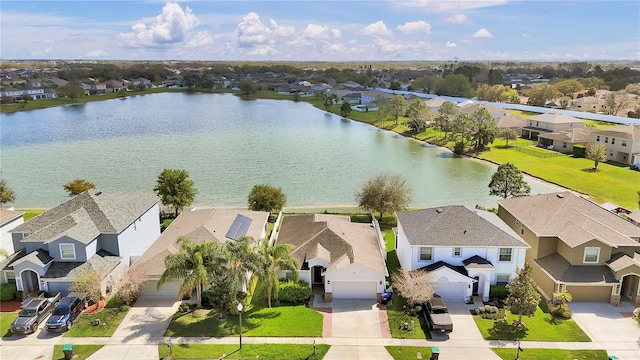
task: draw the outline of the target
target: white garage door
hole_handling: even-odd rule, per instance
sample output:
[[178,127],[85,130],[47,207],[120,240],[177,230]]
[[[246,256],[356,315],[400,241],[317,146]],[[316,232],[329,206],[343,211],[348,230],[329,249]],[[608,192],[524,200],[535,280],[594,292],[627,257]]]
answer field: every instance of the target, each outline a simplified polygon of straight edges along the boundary
[[446,300],[452,300],[463,301],[465,298],[465,290],[467,285],[466,283],[452,282],[436,282],[436,289],[435,293],[439,295]]
[[164,284],[157,290],[157,280],[148,280],[141,286],[140,291],[140,296],[170,297],[177,299],[179,290],[181,283],[180,281],[172,281]]
[[333,293],[332,295],[334,299],[376,299],[377,295],[376,282],[364,282],[342,281],[332,281],[332,289]]

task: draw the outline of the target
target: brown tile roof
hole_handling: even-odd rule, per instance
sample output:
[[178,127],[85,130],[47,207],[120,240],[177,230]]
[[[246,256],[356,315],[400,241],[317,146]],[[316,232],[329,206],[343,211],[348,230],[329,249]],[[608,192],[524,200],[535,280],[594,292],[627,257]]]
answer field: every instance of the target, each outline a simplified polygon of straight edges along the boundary
[[180,248],[176,240],[181,236],[185,236],[195,243],[202,243],[215,241],[221,243],[229,241],[225,236],[237,215],[240,214],[252,219],[246,234],[258,241],[268,220],[269,213],[240,209],[212,209],[198,209],[181,213],[150,247],[135,263],[132,267],[138,268],[140,272],[147,275],[158,276],[162,274],[166,268],[164,261],[167,254],[179,252]]
[[607,266],[587,265],[572,265],[560,255],[557,252],[534,261],[558,282],[571,283],[618,283]]
[[575,195],[569,191],[557,193],[536,195],[498,200],[499,205],[511,214],[539,237],[557,237],[571,247],[575,247],[595,239],[613,247],[624,246],[633,246],[640,247],[639,242],[631,238],[640,238],[640,228],[588,200]]
[[631,257],[623,253],[619,253],[612,255],[610,260],[606,262],[609,267],[615,272],[616,272],[633,265],[640,267],[640,254],[636,253]]
[[24,212],[20,212],[6,209],[0,209],[0,226],[2,226],[18,218],[23,216]]
[[337,269],[352,263],[357,263],[381,273],[386,273],[386,266],[380,250],[378,239],[375,231],[370,224],[351,223],[348,216],[317,214],[309,214],[307,215],[289,216],[284,218],[278,236],[277,242],[291,244],[293,249],[291,254],[301,267],[304,261],[317,257],[328,260],[329,264],[328,270]]

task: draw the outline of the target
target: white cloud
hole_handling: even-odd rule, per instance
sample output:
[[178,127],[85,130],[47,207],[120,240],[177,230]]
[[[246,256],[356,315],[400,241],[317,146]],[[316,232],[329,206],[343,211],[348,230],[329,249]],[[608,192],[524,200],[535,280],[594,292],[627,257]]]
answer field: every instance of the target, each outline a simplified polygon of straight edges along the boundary
[[445,47],[451,48],[456,47],[458,46],[454,43],[449,41],[447,41],[445,45]]
[[277,23],[274,19],[270,19],[271,28],[274,34],[280,36],[290,36],[294,34],[295,32],[295,27],[293,26],[282,26]]
[[525,33],[522,33],[521,36],[523,38],[530,38],[530,35]]
[[467,23],[468,20],[466,15],[464,14],[455,14],[445,19],[446,22],[450,24],[462,24]]
[[278,54],[279,53],[273,46],[269,45],[258,45],[254,47],[254,48],[247,51],[247,55],[256,56],[273,56]]
[[456,11],[479,8],[488,7],[506,4],[508,0],[483,1],[475,0],[449,1],[439,0],[416,0],[412,1],[398,1],[393,3],[398,6],[421,8],[429,12],[447,12]]
[[251,12],[241,19],[243,20],[237,25],[237,39],[240,47],[251,47],[270,42],[270,34],[273,32],[269,28],[262,23],[257,13]]
[[53,48],[51,47],[47,47],[47,48],[39,50],[32,51],[30,52],[31,56],[36,57],[43,57],[49,54],[53,51]]
[[206,31],[200,31],[195,35],[193,39],[188,42],[184,45],[188,48],[196,47],[200,47],[212,45],[214,44],[214,36],[213,36]]
[[325,25],[312,24],[308,24],[306,28],[302,31],[302,37],[313,40],[327,40],[340,37],[340,31],[336,29],[331,29]]
[[493,36],[487,29],[483,28],[479,30],[472,35],[473,38],[492,38]]
[[109,53],[101,49],[97,50],[96,50],[88,52],[84,55],[87,57],[94,58],[102,57],[106,57],[109,56]]
[[397,28],[400,32],[404,34],[417,33],[424,33],[429,34],[431,31],[431,25],[423,21],[412,21],[406,23],[402,25],[397,26]]
[[376,36],[387,36],[392,34],[392,31],[387,28],[386,24],[382,21],[378,21],[378,22],[370,24],[365,27],[358,32],[363,35]]
[[123,44],[130,46],[137,46],[141,47],[154,46],[161,46],[184,41],[190,30],[199,24],[199,20],[193,13],[191,9],[187,7],[183,10],[181,6],[177,3],[167,2],[163,8],[162,13],[154,18],[151,24],[139,23],[135,24],[131,27],[134,32],[118,34],[118,37]]

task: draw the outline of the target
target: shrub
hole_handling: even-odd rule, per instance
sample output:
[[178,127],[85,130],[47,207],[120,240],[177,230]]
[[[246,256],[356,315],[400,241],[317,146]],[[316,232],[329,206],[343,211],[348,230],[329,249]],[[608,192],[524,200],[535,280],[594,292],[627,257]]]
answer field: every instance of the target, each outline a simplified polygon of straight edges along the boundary
[[552,308],[550,313],[554,318],[565,319],[571,319],[572,315],[569,309],[564,306],[558,305]]
[[119,312],[127,312],[129,311],[131,307],[128,305],[124,304],[119,307]]
[[577,158],[584,158],[586,153],[586,147],[582,145],[573,145],[573,156]]
[[166,219],[162,221],[160,231],[161,229],[161,232],[165,230],[173,221],[173,219]]
[[491,306],[491,313],[498,313],[498,307],[494,306]]
[[422,310],[422,306],[418,305],[417,306],[416,305],[414,309],[415,311],[415,312],[419,314]]
[[492,285],[494,286],[490,286],[490,298],[495,299],[505,299],[508,297],[509,293],[508,289],[503,285]]
[[487,313],[492,313],[492,306],[488,305],[486,305],[482,308],[484,308],[484,312]]
[[481,315],[485,313],[485,311],[484,307],[477,307],[475,310],[475,312],[476,314]]
[[278,300],[284,303],[293,304],[302,303],[309,299],[311,292],[310,286],[308,282],[302,281],[295,282],[293,281],[286,281],[288,282],[281,283],[278,296]]
[[0,301],[9,301],[14,299],[15,298],[17,289],[15,284],[7,283],[3,283],[1,284],[0,285]]

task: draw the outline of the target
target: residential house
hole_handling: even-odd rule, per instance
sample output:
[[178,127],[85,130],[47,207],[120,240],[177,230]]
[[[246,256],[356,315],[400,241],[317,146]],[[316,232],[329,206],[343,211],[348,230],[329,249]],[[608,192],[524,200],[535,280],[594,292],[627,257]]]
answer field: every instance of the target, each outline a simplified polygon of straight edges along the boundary
[[142,78],[131,79],[130,85],[134,87],[140,87],[147,88],[151,86],[151,80],[145,79],[147,78]]
[[434,111],[439,111],[440,108],[444,102],[449,101],[440,97],[436,97],[425,101],[427,107]]
[[352,223],[349,216],[318,214],[301,215],[284,217],[276,242],[280,244],[290,244],[292,248],[291,256],[298,262],[300,279],[308,282],[311,286],[320,290],[326,299],[380,299],[381,293],[385,290],[387,273],[385,262],[386,252],[383,239],[376,222],[372,224]]
[[512,129],[516,131],[519,135],[522,134],[522,129],[527,123],[527,119],[517,116],[511,115],[507,115],[496,119],[496,124],[499,129],[503,130],[508,129]]
[[49,210],[10,230],[16,252],[0,262],[0,271],[4,272],[4,278],[13,271],[15,275],[17,289],[23,291],[25,295],[41,290],[47,291],[59,291],[65,294],[69,292],[69,287],[77,277],[86,271],[95,270],[102,276],[101,288],[104,293],[109,293],[112,288],[116,286],[123,273],[157,238],[160,232],[158,202],[157,197],[134,194],[94,192],[91,190],[75,196]]
[[626,220],[590,201],[568,191],[564,192],[511,198],[499,200],[498,216],[522,237],[532,247],[527,253],[526,262],[532,266],[532,275],[543,295],[549,300],[555,292],[567,291],[572,294],[574,301],[609,302],[614,305],[619,304],[622,296],[640,305],[640,227]]
[[126,88],[123,82],[111,79],[112,80],[109,80],[105,81],[104,86],[105,84],[105,91],[108,93],[116,93],[122,90],[126,89]]
[[460,106],[460,111],[465,113],[472,114],[477,110],[481,108],[485,109],[496,119],[500,118],[509,114],[507,110],[495,106],[484,104],[470,103],[461,107]]
[[597,113],[606,112],[606,105],[604,100],[596,98],[592,96],[586,96],[572,100],[569,106],[569,110]]
[[35,100],[42,99],[46,98],[45,93],[43,88],[31,86],[29,85],[25,85],[20,88],[22,92],[22,96],[30,96],[32,100]]
[[[24,223],[24,217],[23,219],[24,212],[15,211],[11,208],[9,209],[0,209],[0,249],[4,251],[8,254],[14,254],[19,246],[14,246],[11,234],[8,232],[16,227]],[[6,282],[1,279],[0,278],[0,282]],[[0,258],[2,258],[1,254]]]
[[1,88],[0,86],[0,97],[9,97],[14,99],[14,101],[22,96],[23,93],[22,90],[13,88],[13,87],[2,86]]
[[607,160],[615,161],[620,163],[633,164],[633,157],[640,155],[640,124],[629,124],[627,125],[619,125],[606,129],[594,131],[590,136],[589,143],[594,144],[599,143],[604,144],[606,150]]
[[85,91],[85,95],[96,95],[105,94],[107,91],[106,84],[98,81],[92,78],[85,78],[80,80],[81,85]]
[[42,86],[51,88],[52,87],[60,87],[65,85],[69,82],[63,79],[55,78],[46,78],[48,79],[42,81]]
[[523,127],[523,136],[529,139],[537,139],[539,134],[545,132],[549,133],[552,132],[558,132],[572,129],[573,128],[579,128],[584,127],[584,121],[580,119],[570,116],[558,113],[547,113],[534,116],[528,119],[525,127]]
[[436,293],[448,300],[468,301],[473,296],[478,296],[487,302],[491,285],[505,285],[516,276],[516,269],[524,267],[525,253],[529,246],[495,214],[487,211],[473,209],[459,205],[452,205],[397,213],[397,228],[395,242],[396,253],[401,267],[408,270],[422,269],[432,274]]
[[581,145],[586,147],[589,143],[590,135],[598,129],[590,127],[584,127],[582,128],[574,128],[570,130],[549,133],[543,132],[538,135],[538,144],[539,144],[549,149],[568,154],[573,153],[573,145]]
[[181,247],[176,241],[180,236],[185,236],[195,243],[214,242],[222,244],[229,241],[235,241],[244,236],[249,236],[258,241],[263,240],[267,234],[267,225],[269,213],[247,210],[206,208],[182,212],[158,238],[150,248],[133,264],[132,269],[147,279],[140,289],[141,295],[164,297],[181,297],[180,289],[182,282],[178,280],[172,280],[158,287],[158,280],[166,269],[165,262],[166,255],[178,253]]

